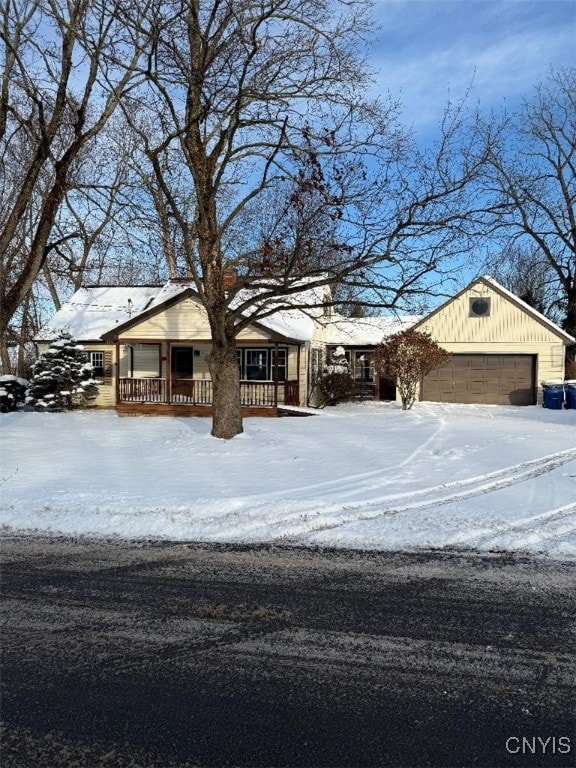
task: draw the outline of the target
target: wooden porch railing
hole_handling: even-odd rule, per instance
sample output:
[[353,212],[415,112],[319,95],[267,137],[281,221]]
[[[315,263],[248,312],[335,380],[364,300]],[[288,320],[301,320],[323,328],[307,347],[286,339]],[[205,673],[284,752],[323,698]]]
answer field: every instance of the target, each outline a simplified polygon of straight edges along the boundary
[[300,401],[299,398],[299,380],[288,380],[285,382],[284,399],[284,403],[287,405],[291,405],[298,406]]
[[126,402],[135,401],[139,402],[162,403],[166,402],[166,380],[159,378],[120,378],[119,385],[120,402]]
[[170,402],[174,404],[205,405],[211,404],[213,400],[212,391],[212,380],[205,380],[180,379],[171,381],[171,397]]
[[[197,380],[187,379],[171,380],[169,393],[166,379],[158,378],[120,378],[119,385],[120,402],[163,403],[190,405],[211,405],[213,401],[212,380]],[[274,407],[275,403],[275,386],[273,382],[241,381],[240,386],[241,406],[261,406]]]
[[248,382],[242,381],[240,384],[240,393],[241,405],[246,406],[275,406],[275,387],[274,383],[266,382]]

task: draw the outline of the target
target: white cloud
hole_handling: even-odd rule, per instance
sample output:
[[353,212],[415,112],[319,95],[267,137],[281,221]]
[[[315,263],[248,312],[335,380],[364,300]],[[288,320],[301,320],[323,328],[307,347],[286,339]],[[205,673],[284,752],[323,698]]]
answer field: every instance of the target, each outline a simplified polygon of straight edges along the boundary
[[377,5],[377,14],[382,26],[371,62],[379,74],[373,90],[383,93],[389,92],[403,101],[405,120],[420,130],[427,130],[439,121],[448,97],[457,100],[463,96],[473,80],[471,99],[487,110],[504,104],[515,105],[522,96],[529,96],[531,88],[546,75],[551,67],[559,67],[574,62],[573,46],[576,29],[576,17],[572,3],[555,0],[545,3],[535,3],[530,0],[475,0],[464,3],[460,0],[385,0]]

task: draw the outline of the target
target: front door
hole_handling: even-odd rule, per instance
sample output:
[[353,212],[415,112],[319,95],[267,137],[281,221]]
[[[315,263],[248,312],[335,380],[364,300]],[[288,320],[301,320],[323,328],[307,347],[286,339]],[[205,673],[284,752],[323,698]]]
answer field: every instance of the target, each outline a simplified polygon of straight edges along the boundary
[[171,364],[172,400],[185,401],[192,398],[193,390],[192,377],[193,379],[193,362],[194,352],[193,347],[183,346],[171,346]]

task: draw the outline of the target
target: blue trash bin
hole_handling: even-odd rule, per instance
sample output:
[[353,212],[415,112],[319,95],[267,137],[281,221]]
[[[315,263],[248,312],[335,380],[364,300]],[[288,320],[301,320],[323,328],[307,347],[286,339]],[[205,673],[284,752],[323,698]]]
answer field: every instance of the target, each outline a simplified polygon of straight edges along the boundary
[[554,381],[551,380],[542,382],[543,392],[543,407],[545,408],[559,410],[563,408],[564,398],[564,383],[561,381]]
[[576,380],[568,380],[565,382],[566,408],[576,410]]

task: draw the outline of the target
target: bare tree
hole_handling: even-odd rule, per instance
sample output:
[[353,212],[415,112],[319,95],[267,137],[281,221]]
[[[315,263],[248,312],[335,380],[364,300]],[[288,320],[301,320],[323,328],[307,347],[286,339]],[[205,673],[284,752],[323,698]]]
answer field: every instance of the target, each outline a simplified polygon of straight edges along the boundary
[[544,302],[543,309],[547,312],[557,313],[560,305],[561,324],[567,332],[576,336],[576,69],[566,69],[551,74],[548,80],[536,88],[532,99],[526,101],[520,115],[506,119],[506,130],[501,132],[501,142],[492,143],[486,188],[491,206],[490,226],[500,239],[509,268],[515,273],[514,263],[525,263],[526,255],[530,253],[532,266],[536,269],[541,265],[547,294],[556,293],[556,300]]
[[538,248],[527,243],[522,245],[512,243],[509,248],[505,249],[502,253],[490,258],[487,266],[490,273],[502,284],[535,309],[559,324],[564,321],[565,303],[562,289],[558,282],[557,275],[549,262]]
[[[125,23],[139,34],[144,31],[151,39],[144,71],[147,86],[123,101],[125,115],[132,125],[162,198],[162,216],[178,229],[178,240],[189,273],[206,310],[212,337],[210,369],[214,387],[213,436],[230,438],[242,431],[235,338],[248,323],[291,303],[304,282],[311,288],[336,281],[371,289],[374,306],[397,306],[401,296],[422,296],[428,273],[439,268],[442,258],[459,252],[464,231],[464,191],[484,160],[476,138],[466,135],[460,110],[449,110],[439,143],[432,153],[421,154],[397,124],[395,106],[366,100],[367,71],[358,53],[370,26],[369,3],[320,0],[167,0],[155,4],[142,27],[127,16]],[[256,205],[265,206],[273,193],[279,201],[259,232],[249,230]],[[223,275],[232,268],[240,275],[236,287],[227,291]],[[183,180],[193,194],[193,209],[182,195]],[[331,222],[319,239],[317,221]]]
[[10,322],[32,287],[52,250],[77,234],[73,228],[54,241],[54,227],[63,202],[73,185],[72,177],[80,158],[114,113],[120,99],[133,86],[135,67],[141,53],[141,37],[129,36],[116,14],[116,5],[105,0],[4,0],[1,6],[2,67],[0,97],[0,260],[2,267],[0,286],[1,317],[0,330],[4,348]]
[[396,379],[403,410],[410,410],[414,403],[418,386],[422,378],[436,368],[440,367],[448,362],[451,356],[447,351],[434,342],[430,334],[410,329],[402,333],[395,335],[377,347],[374,352],[375,369],[385,375],[393,375]]

